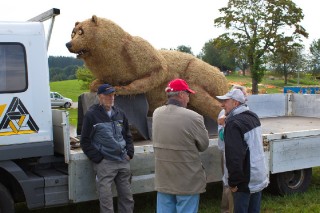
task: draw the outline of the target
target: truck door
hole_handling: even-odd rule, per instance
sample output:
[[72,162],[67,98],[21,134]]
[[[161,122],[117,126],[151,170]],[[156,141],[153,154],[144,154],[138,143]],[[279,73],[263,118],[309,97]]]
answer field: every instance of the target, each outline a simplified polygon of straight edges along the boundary
[[12,24],[8,22],[0,22],[0,160],[7,160],[27,157],[31,157],[49,155],[53,155],[52,134],[52,116],[50,102],[48,95],[50,93],[48,63],[44,30],[42,23],[24,23],[24,22]]

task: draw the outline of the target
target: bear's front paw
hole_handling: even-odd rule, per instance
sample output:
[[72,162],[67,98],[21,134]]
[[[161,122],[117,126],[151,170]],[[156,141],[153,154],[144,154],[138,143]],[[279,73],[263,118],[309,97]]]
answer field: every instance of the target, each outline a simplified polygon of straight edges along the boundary
[[127,89],[123,86],[115,86],[116,94],[119,95],[126,95],[129,93],[125,90]]
[[90,90],[90,92],[92,92],[96,93],[98,91],[98,87],[101,85],[94,84],[90,84],[89,88]]
[[96,80],[93,81],[89,86],[90,92],[95,92],[96,93],[97,92],[99,87],[103,84],[105,83],[101,80],[96,79]]

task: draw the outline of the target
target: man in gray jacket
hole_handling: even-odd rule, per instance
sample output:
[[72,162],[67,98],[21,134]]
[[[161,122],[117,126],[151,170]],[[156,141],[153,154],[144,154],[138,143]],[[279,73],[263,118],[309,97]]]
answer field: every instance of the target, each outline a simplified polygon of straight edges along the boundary
[[260,213],[261,192],[268,184],[267,170],[263,148],[261,124],[257,115],[248,109],[248,108],[245,104],[245,97],[243,92],[239,89],[234,89],[222,96],[216,96],[220,101],[225,112],[226,117],[224,131],[225,153],[226,165],[228,172],[228,185],[233,193],[234,209],[235,213]]
[[202,165],[199,153],[207,149],[209,142],[208,133],[205,127],[203,117],[197,113],[186,108],[189,101],[189,95],[195,95],[194,91],[190,89],[185,81],[181,79],[175,79],[169,83],[165,91],[168,97],[167,104],[156,109],[153,114],[153,128],[152,132],[155,157],[155,189],[157,192],[157,213],[178,212],[189,213],[194,213],[198,212],[199,200],[199,194],[205,192],[206,182],[206,175]]

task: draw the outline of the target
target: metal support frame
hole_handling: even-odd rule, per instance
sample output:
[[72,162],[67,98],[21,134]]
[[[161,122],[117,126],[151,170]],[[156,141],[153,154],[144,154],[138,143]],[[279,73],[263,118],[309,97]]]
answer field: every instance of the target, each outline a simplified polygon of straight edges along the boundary
[[28,20],[30,22],[43,22],[49,19],[51,19],[50,25],[49,26],[49,30],[47,36],[47,50],[49,47],[49,45],[51,37],[53,27],[55,19],[55,15],[56,16],[60,14],[60,10],[61,9],[53,8],[35,17]]

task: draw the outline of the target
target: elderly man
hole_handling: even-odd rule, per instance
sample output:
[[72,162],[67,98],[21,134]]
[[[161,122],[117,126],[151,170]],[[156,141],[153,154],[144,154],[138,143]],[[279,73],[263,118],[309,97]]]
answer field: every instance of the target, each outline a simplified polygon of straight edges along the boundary
[[175,79],[169,83],[165,91],[167,94],[168,100],[167,104],[156,109],[153,114],[153,142],[155,157],[155,189],[157,192],[157,213],[194,213],[198,212],[199,200],[199,194],[205,192],[206,182],[206,177],[204,169],[202,165],[199,153],[207,149],[209,142],[208,133],[205,127],[203,116],[193,111],[185,108],[189,101],[189,96],[196,93],[189,88],[188,84],[182,79]]
[[85,115],[83,123],[81,138],[80,142],[83,150],[87,157],[93,162],[93,166],[96,173],[96,182],[100,205],[100,213],[113,213],[113,197],[111,189],[111,186],[114,181],[118,195],[118,213],[133,213],[134,204],[130,182],[131,177],[130,164],[130,159],[132,159],[134,154],[134,148],[127,118],[123,112],[114,106],[115,88],[108,84],[103,84],[98,89],[97,93],[99,100],[99,104],[92,105]]
[[[233,211],[233,198],[232,193],[228,185],[228,171],[226,167],[225,158],[225,148],[223,134],[224,133],[225,119],[226,118],[225,111],[226,110],[222,109],[218,116],[217,122],[218,124],[218,133],[219,137],[218,138],[218,148],[221,152],[221,164],[223,176],[222,178],[223,188],[221,203],[221,213],[232,213]],[[231,90],[236,89],[240,89],[243,93],[245,97],[245,101],[247,100],[247,96],[246,87],[238,85],[234,85]]]
[[252,112],[244,105],[245,101],[245,97],[243,93],[240,89],[234,89],[222,96],[217,96],[217,99],[221,101],[222,107],[225,110],[226,120],[224,131],[225,152],[226,164],[228,171],[228,185],[233,193],[234,205],[234,213],[256,213],[260,212],[261,192],[268,184],[267,170],[264,156],[262,139],[261,126],[260,120],[256,114]]

